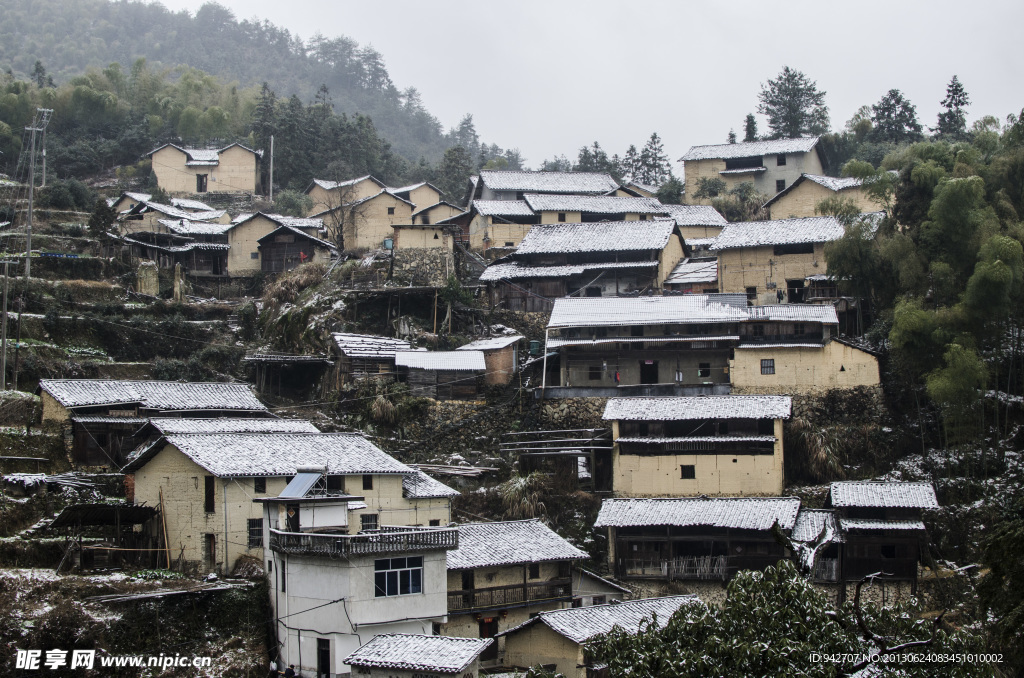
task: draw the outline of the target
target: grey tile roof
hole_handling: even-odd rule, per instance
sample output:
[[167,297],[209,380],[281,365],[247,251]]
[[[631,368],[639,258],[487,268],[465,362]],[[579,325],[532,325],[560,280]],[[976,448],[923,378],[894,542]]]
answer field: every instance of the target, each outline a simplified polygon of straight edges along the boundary
[[249,433],[266,432],[317,433],[321,432],[311,422],[304,420],[272,418],[268,417],[260,418],[153,418],[148,423],[163,435],[189,433]]
[[755,395],[725,395],[719,396],[615,398],[608,399],[602,418],[606,420],[647,421],[667,421],[717,419],[788,419],[791,414],[792,399],[787,396]]
[[134,238],[126,237],[122,237],[123,241],[156,250],[171,253],[181,253],[196,250],[217,250],[226,251],[230,250],[230,245],[226,243],[189,242],[179,245],[165,246],[143,241]]
[[348,333],[334,333],[332,336],[336,346],[341,353],[349,357],[378,357],[393,358],[396,352],[413,350],[411,344],[404,340],[379,336]]
[[716,159],[729,159],[786,153],[793,153],[808,152],[814,148],[818,141],[818,137],[805,137],[794,139],[785,139],[727,144],[694,146],[679,160],[683,162],[695,160]]
[[588,271],[621,269],[657,268],[660,263],[656,261],[638,262],[597,262],[574,265],[550,266],[530,266],[521,262],[512,261],[492,264],[479,275],[479,280],[485,282],[529,278],[563,278],[582,274]]
[[751,322],[762,321],[795,322],[818,322],[828,324],[834,324],[838,323],[837,313],[834,306],[823,304],[771,304],[773,305],[753,306],[747,308],[748,318]]
[[682,284],[708,282],[717,282],[718,278],[717,257],[707,258],[687,258],[680,261],[665,280],[665,284]]
[[939,508],[934,488],[929,482],[844,481],[831,483],[829,497],[832,507],[875,507],[898,508],[918,508],[922,509]]
[[683,295],[679,296],[660,296],[629,298],[561,298],[554,300],[548,328],[587,326],[618,326],[675,323],[724,323],[739,322],[749,318],[746,309],[723,304],[712,300],[706,295]]
[[421,470],[416,470],[411,474],[403,477],[403,495],[407,498],[440,498],[458,496],[460,492],[431,477]]
[[324,228],[324,224],[323,219],[310,217],[297,217],[272,213],[267,213],[257,212],[255,213],[244,213],[237,216],[232,220],[232,224],[239,224],[258,216],[262,216],[267,219],[280,225],[287,225],[295,228],[304,229],[310,229],[314,228],[320,230]]
[[331,433],[195,433],[191,434],[170,434],[151,446],[124,468],[124,472],[132,472],[140,468],[164,447],[164,442],[175,447],[197,464],[216,476],[226,477],[247,476],[293,476],[299,467],[326,466],[329,474],[413,474],[414,470],[385,453],[360,435]]
[[895,520],[873,519],[860,519],[840,517],[839,522],[844,531],[863,531],[886,530],[915,531],[925,532],[926,528],[922,520]]
[[[203,202],[196,200],[181,198],[170,198],[170,205],[184,209],[196,211],[204,211],[208,212],[217,210]],[[146,196],[144,200],[151,200],[150,196]]]
[[626,343],[642,343],[647,345],[685,342],[683,343],[718,341],[739,341],[740,335],[705,335],[681,337],[677,336],[667,335],[658,337],[653,336],[639,337],[612,337],[569,339],[555,338],[549,338],[547,342],[548,349],[552,349],[564,346],[597,345]]
[[173,411],[202,410],[227,410],[266,411],[266,406],[256,398],[248,384],[212,382],[168,382],[154,381],[70,379],[64,380],[42,379],[38,387],[52,396],[61,404],[68,408],[125,403],[139,403],[149,409]]
[[685,605],[704,605],[695,594],[644,599],[543,612],[521,624],[498,634],[497,637],[509,635],[537,623],[543,623],[557,633],[578,644],[582,644],[595,637],[609,632],[616,626],[627,632],[634,633],[638,631],[643,620],[650,620],[656,615],[659,628],[664,628],[677,610]]
[[828,509],[815,509],[801,508],[798,514],[790,536],[793,540],[806,542],[815,540],[824,528],[833,534],[838,535],[837,525],[834,512]]
[[435,673],[458,674],[471,665],[488,646],[495,642],[492,638],[469,638],[404,634],[379,634],[343,660],[348,665],[406,671],[419,671]]
[[543,224],[531,227],[517,249],[517,256],[532,254],[602,252],[662,250],[666,246],[675,228],[674,222],[667,220],[652,221],[629,221]]
[[839,191],[860,186],[864,183],[861,179],[852,177],[837,178],[820,175],[806,174],[801,175],[808,180],[834,191]]
[[480,181],[491,190],[548,193],[606,194],[615,190],[620,186],[607,173],[565,172],[496,171],[484,170],[480,172]]
[[604,499],[594,527],[647,527],[666,526],[687,527],[691,526],[768,531],[776,521],[783,530],[789,530],[794,526],[800,505],[800,498],[790,497],[756,498],[702,498]]
[[668,214],[667,208],[656,198],[635,197],[595,196],[586,196],[555,194],[525,194],[524,199],[535,212],[583,212],[601,214],[623,214],[627,213],[650,214]]
[[365,180],[369,180],[375,183],[382,188],[386,188],[385,184],[370,175],[364,175],[364,176],[349,180],[339,182],[319,179],[313,179],[313,184],[317,185],[326,190],[333,190],[339,188],[353,186]]
[[675,220],[679,226],[689,226],[704,225],[711,226],[723,226],[729,222],[713,206],[691,205],[665,205],[668,215]]
[[256,240],[261,244],[265,241],[270,241],[274,238],[282,231],[286,231],[325,249],[332,250],[336,249],[334,243],[319,238],[299,228],[286,224],[281,224],[278,228]]
[[652,184],[647,184],[635,181],[630,181],[626,186],[627,188],[631,187],[635,188],[651,193],[657,193],[660,187]]
[[[205,215],[216,214],[209,212],[192,212],[168,205],[163,204],[150,201],[140,201],[134,208],[129,211],[132,213],[141,213],[147,211],[157,212],[168,216],[173,219],[182,219],[200,221],[207,221],[211,219]],[[220,218],[218,214],[213,218]]]
[[503,336],[486,338],[470,342],[456,349],[461,351],[466,350],[473,350],[484,351],[501,349],[518,342],[525,338],[521,335],[517,334]]
[[741,248],[791,244],[829,242],[840,239],[844,234],[844,227],[836,218],[829,216],[824,217],[819,216],[752,222],[736,222],[726,225],[711,247],[713,251]]
[[501,217],[524,216],[533,216],[534,212],[525,201],[519,200],[474,200],[471,205],[478,213],[484,216],[497,216]]
[[221,235],[232,229],[236,225],[232,223],[226,224],[203,222],[196,222],[185,219],[160,219],[157,221],[171,232],[176,234],[188,236],[201,235]]
[[530,520],[484,523],[471,523],[459,525],[459,548],[447,552],[447,569],[467,569],[537,562],[586,559],[588,555],[568,542],[538,520]]
[[710,248],[714,243],[716,239],[715,237],[710,237],[706,238],[684,238],[685,243],[692,248],[698,249],[703,248]]
[[395,353],[395,365],[415,369],[453,371],[478,371],[482,372],[486,370],[484,355],[481,351],[472,350],[460,351],[409,351]]

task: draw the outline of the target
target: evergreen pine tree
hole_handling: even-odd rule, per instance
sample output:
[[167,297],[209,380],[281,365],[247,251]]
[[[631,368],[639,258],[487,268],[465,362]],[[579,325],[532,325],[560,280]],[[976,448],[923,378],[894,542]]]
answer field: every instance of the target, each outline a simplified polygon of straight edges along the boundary
[[757,141],[758,137],[757,128],[757,122],[753,113],[748,113],[745,119],[744,126],[744,142],[750,142]]
[[931,130],[942,136],[951,138],[955,140],[964,140],[967,136],[965,107],[971,104],[966,90],[955,74],[946,89],[946,96],[940,103],[945,109],[938,114],[937,126]]

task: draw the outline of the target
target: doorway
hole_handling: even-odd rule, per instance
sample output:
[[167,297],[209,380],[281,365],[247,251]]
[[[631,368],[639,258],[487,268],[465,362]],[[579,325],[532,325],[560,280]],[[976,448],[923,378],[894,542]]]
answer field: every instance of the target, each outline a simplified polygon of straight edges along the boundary
[[207,192],[207,188],[208,174],[196,174],[196,193],[202,193]]
[[330,639],[322,638],[317,638],[317,678],[331,678],[331,658]]
[[[485,617],[480,619],[479,624],[479,638],[493,638],[498,632],[498,622],[497,617]],[[498,650],[498,643],[496,639],[492,644],[488,646],[480,656],[481,661],[493,660],[497,658]]]
[[650,360],[640,361],[640,384],[658,384],[659,382],[658,361]]

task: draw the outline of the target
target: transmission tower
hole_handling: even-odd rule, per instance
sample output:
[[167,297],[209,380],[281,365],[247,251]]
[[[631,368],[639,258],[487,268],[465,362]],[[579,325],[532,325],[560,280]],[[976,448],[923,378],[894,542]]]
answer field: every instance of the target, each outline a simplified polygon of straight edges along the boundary
[[30,276],[31,244],[34,204],[35,157],[36,133],[44,131],[48,124],[53,113],[52,109],[37,108],[32,124],[24,129],[31,133],[28,204],[28,217],[27,221],[25,278],[27,282]]

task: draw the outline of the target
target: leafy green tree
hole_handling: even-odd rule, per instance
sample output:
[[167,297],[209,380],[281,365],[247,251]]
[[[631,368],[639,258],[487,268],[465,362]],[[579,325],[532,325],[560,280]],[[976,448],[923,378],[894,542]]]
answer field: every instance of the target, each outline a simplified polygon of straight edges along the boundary
[[970,103],[969,95],[955,74],[947,86],[946,95],[940,103],[945,109],[938,114],[937,126],[933,130],[940,136],[955,140],[963,140],[967,138],[966,114],[965,109]]
[[49,87],[54,87],[54,82],[52,76],[47,75],[45,68],[40,60],[36,60],[31,75],[32,80],[35,82],[38,88]]
[[436,180],[437,185],[449,200],[457,203],[465,193],[466,186],[473,169],[471,157],[465,148],[456,145],[446,151],[439,167]]
[[828,131],[829,121],[828,109],[824,102],[826,92],[819,92],[815,82],[810,80],[804,73],[785,67],[775,80],[769,79],[767,85],[763,85],[759,97],[758,112],[767,116],[771,139],[786,138],[796,138],[807,135],[819,135]]
[[93,212],[90,216],[88,223],[89,232],[93,237],[102,238],[112,230],[117,217],[116,211],[103,199],[97,199]]
[[301,191],[285,189],[275,194],[274,206],[276,211],[281,214],[302,217],[309,213],[312,206],[312,200],[310,196]]
[[967,433],[973,429],[972,422],[977,420],[976,408],[980,398],[980,391],[985,385],[988,379],[988,369],[975,349],[956,343],[951,343],[942,357],[946,366],[934,370],[926,376],[926,393],[941,408],[947,444],[963,442]]
[[873,141],[880,142],[902,143],[918,141],[923,138],[921,124],[917,121],[916,108],[898,89],[890,89],[878,103],[873,105],[871,118],[872,126],[870,137]]
[[726,182],[722,179],[718,177],[700,177],[697,181],[697,187],[694,193],[694,197],[698,199],[709,199],[714,198],[726,192],[727,186]]
[[681,203],[684,186],[683,182],[676,178],[672,177],[660,186],[655,196],[662,204],[679,204]]
[[936,189],[928,213],[928,220],[921,225],[920,243],[930,257],[950,264],[961,279],[965,281],[976,258],[981,241],[998,229],[998,221],[993,211],[986,206],[984,180],[980,177],[970,177],[949,179],[940,183]]
[[758,138],[757,123],[756,119],[753,113],[747,113],[744,123],[744,142],[750,142],[757,141]]

